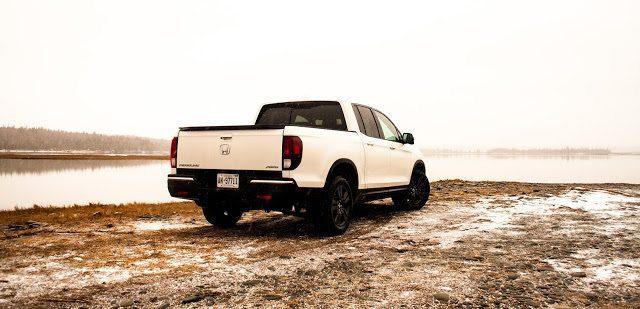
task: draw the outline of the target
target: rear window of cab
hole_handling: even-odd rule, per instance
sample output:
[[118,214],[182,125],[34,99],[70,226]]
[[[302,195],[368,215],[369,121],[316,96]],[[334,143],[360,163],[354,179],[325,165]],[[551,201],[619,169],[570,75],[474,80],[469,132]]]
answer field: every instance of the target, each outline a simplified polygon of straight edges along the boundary
[[347,129],[343,111],[338,102],[324,101],[311,101],[309,102],[301,102],[279,103],[264,105],[261,110],[256,121],[256,125],[290,125],[312,127],[327,129],[346,131]]

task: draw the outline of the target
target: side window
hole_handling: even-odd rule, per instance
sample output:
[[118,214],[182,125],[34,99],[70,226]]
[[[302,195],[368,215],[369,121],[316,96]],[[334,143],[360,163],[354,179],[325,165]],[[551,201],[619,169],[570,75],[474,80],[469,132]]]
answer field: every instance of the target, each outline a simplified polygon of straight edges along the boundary
[[374,117],[372,111],[368,108],[360,106],[357,106],[358,110],[359,111],[362,118],[363,123],[365,131],[364,134],[371,137],[380,138],[380,136],[378,128]]
[[399,142],[401,139],[399,133],[397,129],[393,124],[386,116],[379,112],[375,111],[376,116],[380,125],[381,129],[382,138],[386,140]]
[[363,121],[359,111],[356,105],[352,105],[355,116],[356,117],[359,129],[359,131],[365,134],[365,130]]

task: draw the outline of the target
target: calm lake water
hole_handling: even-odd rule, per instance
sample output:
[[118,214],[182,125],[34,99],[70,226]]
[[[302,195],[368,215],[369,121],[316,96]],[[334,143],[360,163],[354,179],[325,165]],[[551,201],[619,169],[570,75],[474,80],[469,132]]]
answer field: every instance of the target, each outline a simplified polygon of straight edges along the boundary
[[99,203],[154,202],[163,202],[177,200],[170,197],[166,185],[166,176],[170,171],[168,160],[40,160],[0,159],[0,209],[12,209],[16,207],[30,207],[34,205],[54,205],[58,206],[78,204]]
[[[0,209],[12,209],[16,207],[30,207],[34,205],[54,205],[58,206],[94,203],[155,202],[175,201],[168,194],[166,186],[166,176],[169,172],[169,164],[164,160],[38,160],[0,159]],[[486,180],[535,182],[592,183],[613,182],[640,183],[640,156],[630,155],[586,156],[498,156],[476,155],[428,155],[424,160],[427,166],[427,174],[432,181],[444,179]]]
[[527,182],[560,183],[640,183],[640,155],[609,155],[593,156],[587,155],[565,156],[547,156],[475,155],[433,155],[425,156],[425,161],[427,168],[427,174],[431,180],[451,179],[512,181]]

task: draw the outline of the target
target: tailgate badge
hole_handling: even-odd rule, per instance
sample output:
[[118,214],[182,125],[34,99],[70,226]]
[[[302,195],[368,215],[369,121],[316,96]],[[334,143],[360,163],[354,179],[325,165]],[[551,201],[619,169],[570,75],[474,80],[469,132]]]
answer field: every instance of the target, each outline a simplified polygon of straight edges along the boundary
[[227,144],[221,144],[220,149],[220,154],[223,155],[229,155],[230,153],[230,146]]

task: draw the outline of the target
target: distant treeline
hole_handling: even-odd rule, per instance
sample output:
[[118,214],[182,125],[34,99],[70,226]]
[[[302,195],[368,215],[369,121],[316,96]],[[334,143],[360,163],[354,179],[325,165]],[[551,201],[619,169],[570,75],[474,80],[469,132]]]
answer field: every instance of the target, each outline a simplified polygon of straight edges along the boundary
[[564,148],[543,148],[527,149],[505,148],[496,148],[490,149],[485,152],[488,154],[515,154],[538,155],[607,155],[611,153],[610,149],[598,148],[574,148],[566,147]]
[[528,149],[506,148],[494,148],[486,150],[462,150],[441,148],[433,149],[422,149],[423,154],[481,154],[500,155],[504,154],[517,155],[607,155],[612,153],[609,149],[599,148],[576,148],[567,147],[563,148],[540,148]]
[[424,148],[426,149],[421,149],[422,153],[425,154],[484,154],[485,152],[486,151],[478,150],[462,150],[458,149],[440,148]]
[[93,133],[83,133],[53,130],[41,128],[7,127],[4,126],[0,128],[0,150],[23,150],[46,151],[80,151],[114,153],[148,153],[167,152],[170,144],[168,140],[131,136],[117,135],[108,135]]

